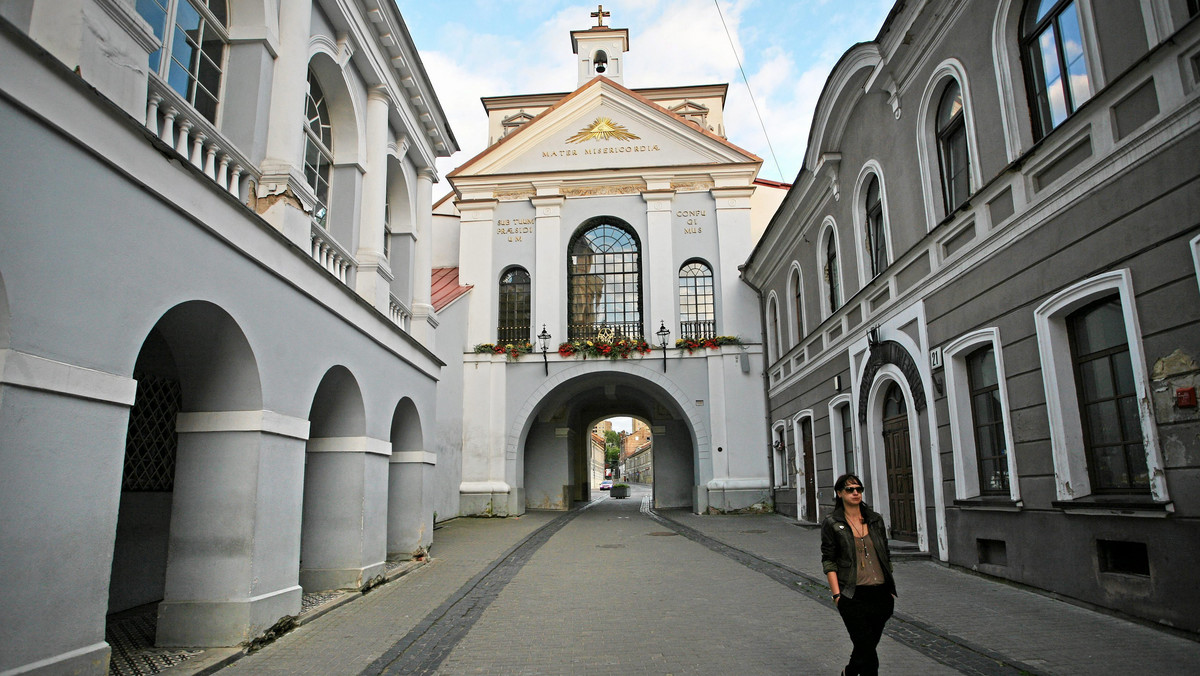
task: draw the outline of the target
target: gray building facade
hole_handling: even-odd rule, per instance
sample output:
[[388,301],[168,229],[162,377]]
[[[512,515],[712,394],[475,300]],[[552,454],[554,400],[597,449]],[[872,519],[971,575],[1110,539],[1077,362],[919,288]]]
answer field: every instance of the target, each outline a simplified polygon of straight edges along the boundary
[[778,510],[815,523],[833,508],[833,481],[848,470],[863,477],[870,502],[884,517],[892,537],[946,562],[1166,625],[1197,631],[1200,593],[1189,578],[1200,561],[1200,420],[1194,398],[1200,349],[1200,132],[1200,9],[1194,1],[952,1],[896,4],[876,40],[851,47],[833,70],[818,103],[803,169],[746,265],[743,278],[759,291],[766,335],[773,480]]

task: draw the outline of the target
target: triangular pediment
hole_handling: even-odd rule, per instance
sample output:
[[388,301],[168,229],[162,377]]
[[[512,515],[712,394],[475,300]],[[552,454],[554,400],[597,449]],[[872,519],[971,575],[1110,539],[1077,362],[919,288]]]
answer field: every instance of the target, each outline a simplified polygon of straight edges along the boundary
[[450,178],[474,176],[585,171],[589,170],[760,163],[759,158],[635,93],[602,77],[598,77],[564,98],[477,156],[449,174]]

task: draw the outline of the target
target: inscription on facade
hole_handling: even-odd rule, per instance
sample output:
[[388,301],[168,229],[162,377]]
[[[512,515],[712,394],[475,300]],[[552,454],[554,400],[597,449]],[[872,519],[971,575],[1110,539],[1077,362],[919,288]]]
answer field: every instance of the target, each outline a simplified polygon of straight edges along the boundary
[[676,210],[675,217],[684,223],[684,234],[702,234],[702,219],[707,217],[707,210]]
[[518,219],[501,219],[497,220],[496,236],[505,237],[508,242],[518,242],[523,241],[522,236],[528,234],[532,234],[533,230],[534,218],[520,218]]

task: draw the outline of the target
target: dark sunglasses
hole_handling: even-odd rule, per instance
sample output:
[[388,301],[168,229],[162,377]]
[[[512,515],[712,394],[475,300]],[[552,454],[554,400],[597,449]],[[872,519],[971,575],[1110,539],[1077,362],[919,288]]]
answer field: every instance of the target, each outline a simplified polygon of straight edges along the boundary
[[860,486],[847,486],[843,488],[843,492],[854,493],[864,493],[864,487]]

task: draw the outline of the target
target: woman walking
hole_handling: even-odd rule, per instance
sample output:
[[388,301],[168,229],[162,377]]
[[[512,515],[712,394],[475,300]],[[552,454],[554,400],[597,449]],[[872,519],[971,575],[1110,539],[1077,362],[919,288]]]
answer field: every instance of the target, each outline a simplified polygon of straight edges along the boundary
[[893,612],[896,594],[883,519],[863,501],[863,483],[855,474],[844,474],[835,481],[835,509],[822,523],[822,564],[827,576],[834,601],[853,642],[853,651],[848,664],[841,673],[847,676],[874,676],[878,674],[879,663],[876,649],[886,622]]

